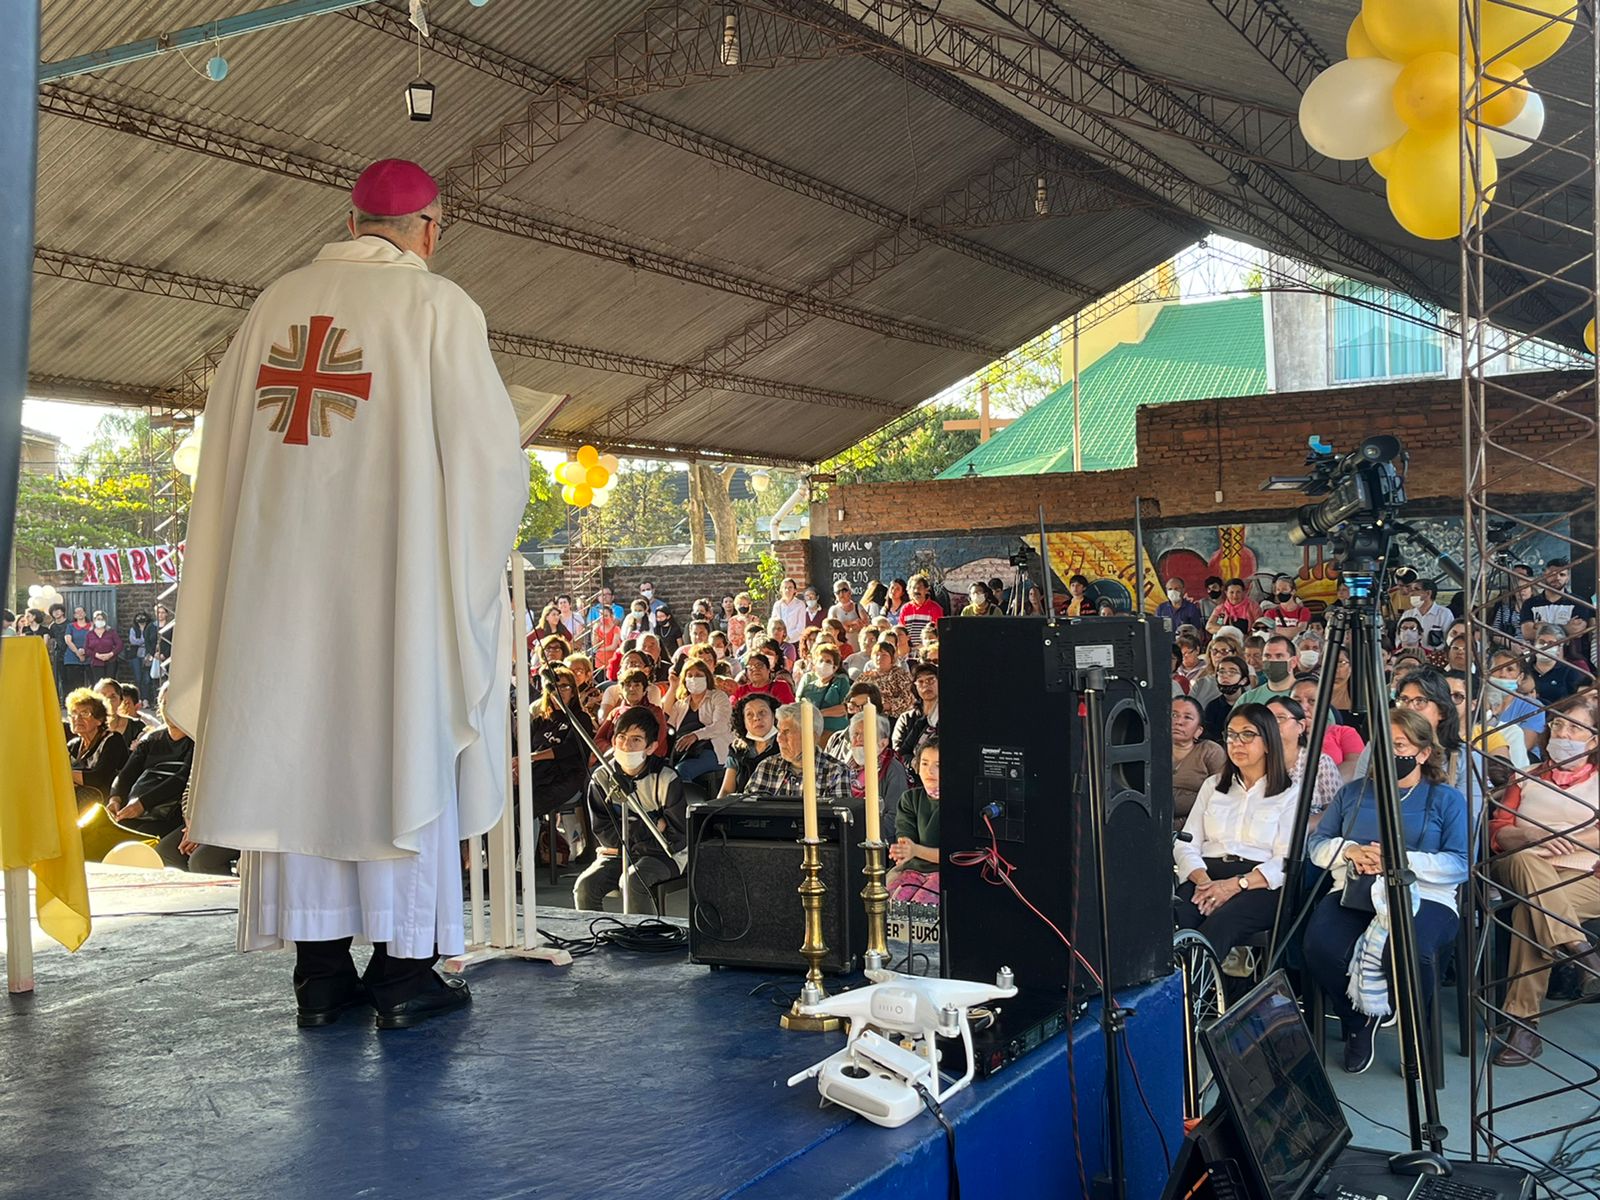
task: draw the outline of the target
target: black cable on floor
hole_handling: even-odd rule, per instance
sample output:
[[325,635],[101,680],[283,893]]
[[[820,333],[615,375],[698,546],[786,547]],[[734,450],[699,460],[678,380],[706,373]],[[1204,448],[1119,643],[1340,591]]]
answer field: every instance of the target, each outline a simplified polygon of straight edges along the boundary
[[941,1106],[926,1085],[919,1081],[914,1084],[915,1090],[920,1094],[926,1107],[943,1129],[947,1146],[948,1186],[947,1195],[950,1200],[960,1200],[960,1189],[956,1145],[956,1135],[953,1125],[944,1113]]

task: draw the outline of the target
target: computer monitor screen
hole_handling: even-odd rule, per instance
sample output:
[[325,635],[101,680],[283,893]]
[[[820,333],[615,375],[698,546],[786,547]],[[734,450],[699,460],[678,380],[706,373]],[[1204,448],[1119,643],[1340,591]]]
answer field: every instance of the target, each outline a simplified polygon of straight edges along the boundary
[[1257,1174],[1262,1195],[1273,1200],[1297,1200],[1308,1195],[1330,1162],[1350,1141],[1351,1133],[1326,1072],[1318,1058],[1294,996],[1282,972],[1271,975],[1202,1034],[1202,1042],[1249,1163]]

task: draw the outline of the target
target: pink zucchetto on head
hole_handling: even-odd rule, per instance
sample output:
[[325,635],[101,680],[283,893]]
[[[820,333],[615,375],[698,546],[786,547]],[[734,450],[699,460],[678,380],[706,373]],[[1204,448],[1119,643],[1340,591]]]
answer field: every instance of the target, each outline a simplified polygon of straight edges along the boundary
[[438,184],[421,166],[408,160],[385,159],[374,162],[361,173],[351,193],[352,204],[357,211],[379,217],[403,216],[419,212],[433,202],[439,194]]

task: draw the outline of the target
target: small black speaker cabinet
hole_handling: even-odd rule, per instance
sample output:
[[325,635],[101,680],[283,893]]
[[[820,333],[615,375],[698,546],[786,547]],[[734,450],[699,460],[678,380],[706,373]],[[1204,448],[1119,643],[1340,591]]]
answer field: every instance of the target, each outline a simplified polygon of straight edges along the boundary
[[[689,955],[692,963],[804,973],[806,964],[800,953],[805,931],[800,901],[802,813],[799,799],[749,797],[692,803],[688,810]],[[822,880],[826,887],[822,916],[827,950],[821,969],[834,975],[859,969],[866,946],[865,916],[860,894],[864,885],[863,816],[862,801],[822,801],[819,810]]]
[[1106,740],[1106,822],[1113,987],[1122,988],[1165,976],[1171,969],[1173,867],[1171,849],[1170,634],[1161,623],[1132,617],[1087,618],[1054,622],[1028,617],[968,618],[941,621],[941,889],[942,970],[950,977],[984,981],[1009,965],[1023,987],[1072,989],[1080,995],[1097,990],[1081,964],[1074,970],[1066,947],[1051,927],[1007,889],[984,881],[978,869],[951,864],[952,853],[988,849],[993,843],[1014,867],[1013,883],[1098,971],[1101,967],[1097,888],[1088,823],[1086,725],[1080,683],[1090,667],[1104,671],[1103,723]]

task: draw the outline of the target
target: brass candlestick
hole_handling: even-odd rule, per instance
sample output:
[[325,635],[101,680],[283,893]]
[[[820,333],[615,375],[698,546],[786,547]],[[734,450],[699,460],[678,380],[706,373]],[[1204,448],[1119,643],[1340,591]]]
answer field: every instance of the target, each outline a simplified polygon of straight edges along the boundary
[[834,1031],[843,1027],[842,1019],[836,1016],[817,1016],[801,1012],[800,1008],[821,1002],[826,996],[822,980],[821,963],[827,952],[822,916],[823,901],[827,889],[821,878],[820,838],[802,838],[802,880],[798,888],[804,915],[804,941],[800,951],[809,964],[800,996],[780,1019],[781,1027],[789,1030],[812,1031]]
[[869,980],[875,971],[889,971],[891,963],[886,937],[886,917],[889,894],[885,885],[887,866],[887,844],[881,840],[863,842],[865,857],[863,873],[867,881],[860,894],[863,901],[867,925],[867,946],[864,958],[864,968]]

